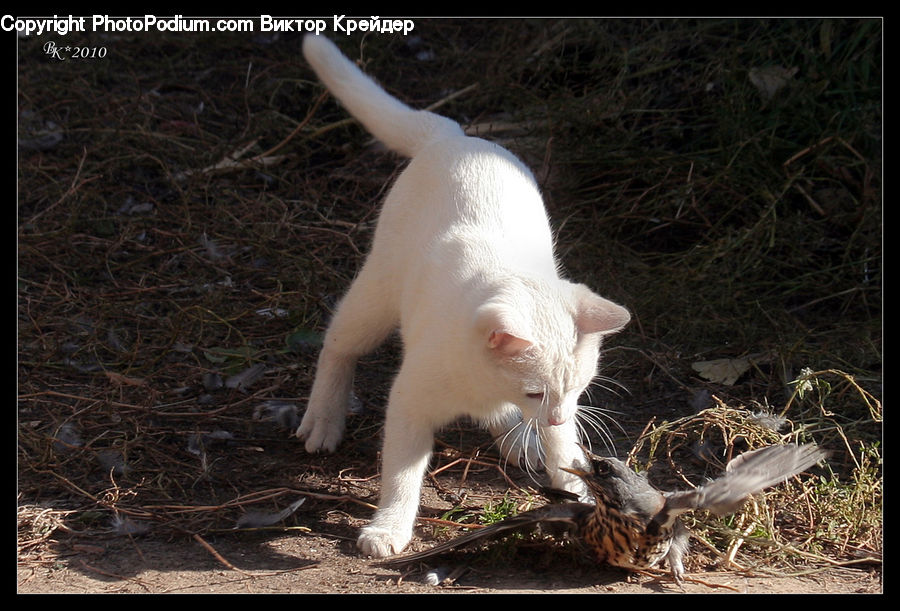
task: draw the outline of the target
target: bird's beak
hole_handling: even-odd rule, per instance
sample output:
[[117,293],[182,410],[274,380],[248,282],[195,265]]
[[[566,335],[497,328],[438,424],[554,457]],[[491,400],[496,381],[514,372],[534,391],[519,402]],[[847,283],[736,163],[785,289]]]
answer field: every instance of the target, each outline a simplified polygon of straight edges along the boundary
[[589,473],[582,470],[564,467],[560,467],[560,469],[567,472],[575,475],[580,477],[584,477],[589,475]]
[[[586,477],[591,475],[591,473],[580,469],[574,468],[560,467],[560,469],[567,472],[575,475],[582,478]],[[577,443],[578,446],[582,451],[589,464],[593,455],[593,454],[588,448],[588,447],[581,443]]]

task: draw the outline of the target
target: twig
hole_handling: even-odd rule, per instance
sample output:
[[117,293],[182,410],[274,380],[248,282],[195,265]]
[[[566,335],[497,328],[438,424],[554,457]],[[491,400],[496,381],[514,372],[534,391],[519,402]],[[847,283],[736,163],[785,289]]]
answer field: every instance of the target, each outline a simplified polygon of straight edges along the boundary
[[216,164],[197,170],[186,170],[174,176],[178,181],[194,174],[203,174],[213,172],[247,168],[255,164],[260,164],[264,166],[271,165],[280,161],[284,157],[277,157],[273,154],[286,145],[298,133],[304,128],[314,115],[320,104],[327,96],[327,92],[323,92],[316,100],[303,120],[280,142],[268,150],[247,159],[241,159],[248,150],[257,144],[258,138],[253,140],[241,148],[225,157]]
[[208,551],[222,564],[228,568],[248,576],[252,576],[250,574],[235,566],[222,556],[198,534],[195,533],[191,536]]
[[476,82],[469,85],[461,89],[451,93],[439,100],[426,107],[425,110],[429,111],[433,111],[437,109],[456,98],[466,94],[477,88],[480,85]]
[[293,131],[280,142],[268,150],[250,159],[248,163],[256,162],[271,156],[289,142],[296,134],[300,132],[312,118],[317,110],[328,94],[327,91],[319,95],[302,121],[297,125]]
[[741,591],[739,589],[729,585],[725,584],[719,584],[713,583],[696,578],[684,576],[684,580],[691,583],[695,583],[701,585],[711,588],[721,588],[731,590],[737,592]]
[[438,518],[420,517],[417,520],[431,524],[459,528],[473,529],[477,530],[485,527],[486,525],[461,523],[455,521]]
[[653,425],[657,417],[653,416],[647,423],[637,438],[637,440],[627,455],[626,465],[630,465],[634,458],[647,432]]
[[783,163],[783,167],[786,169],[790,165],[797,160],[834,139],[834,136],[829,136],[822,139],[816,143],[807,147],[796,153]]
[[801,185],[794,183],[793,187],[800,192],[814,210],[823,217],[827,216],[825,211],[806,191]]
[[67,190],[60,196],[58,200],[46,208],[36,213],[29,219],[29,223],[32,224],[43,215],[56,207],[79,189],[82,185],[101,177],[95,176],[78,182],[87,154],[87,148],[85,147],[72,181]]
[[[454,460],[449,463],[429,472],[429,477],[433,478],[438,474],[452,467],[461,462],[473,463],[481,466],[492,467],[498,470],[509,486],[516,489],[520,489],[521,488],[514,483],[499,464],[487,463],[470,458],[462,457]],[[465,470],[467,473],[468,467],[468,463]]]
[[[240,507],[251,502],[255,503],[276,498],[285,494],[294,494],[322,500],[327,500],[341,502],[353,502],[371,509],[377,509],[377,506],[348,495],[332,495],[298,490],[290,488],[281,488],[254,493],[219,505],[200,505],[196,506],[176,505],[146,505],[148,509],[182,513],[191,513],[215,511],[227,508]],[[248,497],[253,497],[251,501]]]

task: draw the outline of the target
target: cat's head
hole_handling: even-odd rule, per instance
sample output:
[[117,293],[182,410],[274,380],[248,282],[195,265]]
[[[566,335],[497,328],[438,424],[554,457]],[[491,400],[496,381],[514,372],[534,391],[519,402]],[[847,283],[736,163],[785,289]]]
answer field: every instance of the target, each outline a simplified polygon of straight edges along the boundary
[[574,416],[579,398],[596,375],[602,337],[620,331],[630,321],[630,314],[625,308],[597,295],[585,286],[564,281],[552,283],[526,280],[519,282],[500,293],[479,308],[476,323],[476,333],[488,360],[495,389],[502,399],[518,406],[526,419],[535,419],[540,425],[561,425]]

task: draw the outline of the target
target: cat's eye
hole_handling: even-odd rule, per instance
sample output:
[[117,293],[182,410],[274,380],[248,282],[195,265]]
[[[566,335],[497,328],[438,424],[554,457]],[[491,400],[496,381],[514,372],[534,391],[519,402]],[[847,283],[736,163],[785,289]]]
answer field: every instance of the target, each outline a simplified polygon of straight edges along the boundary
[[544,394],[543,392],[532,392],[530,393],[526,393],[526,396],[531,399],[538,400],[543,400]]

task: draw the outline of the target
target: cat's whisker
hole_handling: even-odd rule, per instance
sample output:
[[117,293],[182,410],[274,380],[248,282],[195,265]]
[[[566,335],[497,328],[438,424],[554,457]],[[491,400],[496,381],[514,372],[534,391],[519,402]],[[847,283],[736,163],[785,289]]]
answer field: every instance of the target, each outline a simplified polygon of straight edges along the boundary
[[593,398],[590,385],[584,391],[583,395],[585,395],[587,399],[589,404],[593,404]]
[[625,412],[608,408],[599,407],[599,406],[591,404],[579,405],[579,409],[591,414],[591,416],[595,416],[600,418],[604,418],[615,423],[617,427],[624,433],[624,430],[613,415],[624,415]]
[[531,438],[535,439],[535,448],[537,452],[537,461],[533,464],[540,465],[545,465],[545,455],[542,440],[540,433],[540,428],[536,419],[528,419],[525,430],[523,432],[523,440],[525,471],[531,481],[536,485],[540,485],[537,475],[537,471],[532,467],[532,461],[528,459],[528,442]]
[[579,424],[586,432],[588,428],[594,432],[604,443],[608,447],[614,445],[610,428],[606,421],[611,423],[621,430],[621,427],[616,420],[601,412],[589,409],[582,408],[579,413]]
[[[619,391],[610,386],[614,386],[625,393],[630,394],[629,389],[622,383],[613,378],[605,376],[597,376],[592,382],[591,386],[595,386],[620,397],[622,396]],[[590,398],[590,386],[586,391]]]
[[505,450],[504,447],[508,439],[512,436],[512,443],[514,448],[515,442],[515,430],[521,426],[522,422],[520,421],[501,436],[495,440],[495,442],[500,452],[503,463],[503,470],[506,471],[509,463],[509,455],[511,452]]
[[520,445],[520,462],[523,468],[526,472],[530,472],[529,448],[528,440],[532,429],[532,419],[524,420],[519,425],[518,437]]
[[[585,444],[589,451],[593,452],[593,446],[592,439],[583,421],[586,420],[590,424],[592,429],[596,431],[597,429],[596,423],[589,419],[587,419],[580,415],[576,416],[576,425],[578,429],[579,442]],[[604,445],[606,445],[604,432],[600,431],[596,434],[604,440]]]
[[588,405],[581,405],[578,410],[576,420],[579,430],[583,437],[590,439],[586,429],[590,428],[600,438],[609,453],[615,455],[615,445],[607,422],[610,422],[624,434],[625,430],[611,414],[620,413],[615,411]]
[[[534,421],[530,420],[521,420],[508,430],[495,441],[503,459],[503,469],[506,470],[511,456],[516,456],[518,466],[527,473],[531,480],[536,481],[535,470],[532,465],[534,458],[529,456],[529,441]],[[543,464],[543,457],[539,442],[537,445],[538,455],[536,464]]]

